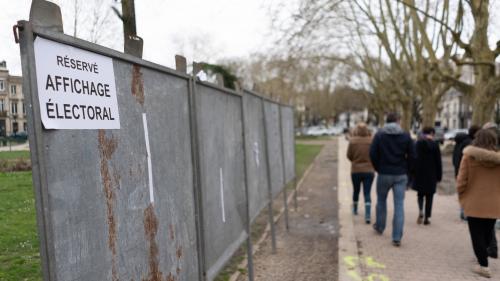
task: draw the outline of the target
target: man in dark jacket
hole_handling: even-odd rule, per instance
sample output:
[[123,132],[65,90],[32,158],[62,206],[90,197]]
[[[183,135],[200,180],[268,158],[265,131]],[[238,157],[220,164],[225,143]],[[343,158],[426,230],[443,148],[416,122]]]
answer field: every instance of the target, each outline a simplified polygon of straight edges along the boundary
[[377,233],[382,234],[386,227],[387,209],[387,197],[390,190],[393,189],[394,203],[394,210],[392,240],[394,246],[400,246],[401,240],[403,235],[404,217],[404,198],[408,180],[407,176],[411,162],[415,159],[414,145],[409,133],[402,130],[399,124],[399,116],[395,113],[391,113],[387,115],[386,124],[375,136],[370,148],[370,159],[375,169],[378,173],[377,184],[377,193],[376,222],[373,227]]
[[[442,164],[440,148],[438,143],[434,141],[435,129],[431,127],[425,127],[422,131],[422,135],[416,143],[416,155],[414,180],[413,187],[418,193],[417,198],[418,198],[419,214],[417,221],[418,224],[424,223],[424,225],[430,224],[430,219],[432,211],[433,197],[436,191],[437,183],[441,181],[442,177]],[[425,202],[425,212],[424,209],[424,200]]]
[[455,147],[454,147],[452,159],[455,171],[455,178],[458,174],[458,172],[460,165],[461,160],[463,155],[463,151],[467,146],[471,144],[477,131],[481,129],[481,127],[474,125],[472,125],[469,129],[467,135],[463,134],[457,134],[455,138]]

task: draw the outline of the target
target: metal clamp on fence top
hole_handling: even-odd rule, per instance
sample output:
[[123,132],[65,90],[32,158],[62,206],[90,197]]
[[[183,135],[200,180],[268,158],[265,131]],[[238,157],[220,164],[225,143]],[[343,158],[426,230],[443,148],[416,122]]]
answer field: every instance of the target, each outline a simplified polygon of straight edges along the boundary
[[51,30],[51,31],[63,33],[63,23],[62,18],[61,11],[60,7],[56,4],[48,1],[42,0],[33,0],[31,6],[29,20],[33,25]]
[[140,37],[136,35],[131,35],[125,38],[124,47],[124,53],[129,54],[137,57],[142,58],[143,52],[143,39]]

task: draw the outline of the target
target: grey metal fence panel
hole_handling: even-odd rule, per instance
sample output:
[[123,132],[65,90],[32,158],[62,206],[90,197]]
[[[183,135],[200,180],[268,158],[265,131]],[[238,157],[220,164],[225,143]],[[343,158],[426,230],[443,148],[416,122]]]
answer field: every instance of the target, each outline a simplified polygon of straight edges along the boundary
[[246,140],[247,175],[249,184],[249,196],[250,214],[252,222],[260,212],[267,204],[269,200],[268,195],[267,168],[265,142],[266,141],[263,123],[264,117],[262,105],[263,99],[248,92],[244,92],[243,96],[246,116],[245,120]]
[[[192,169],[190,138],[188,100],[188,80],[170,75],[164,72],[140,67],[121,60],[113,59],[121,126],[120,130],[40,130],[31,132],[30,142],[36,142],[32,147],[43,147],[43,151],[32,151],[38,172],[34,173],[34,187],[48,199],[41,214],[37,214],[47,229],[46,245],[49,267],[54,280],[154,280],[159,277],[181,280],[196,280],[198,276]],[[154,204],[149,201],[148,168],[142,113],[146,113],[149,131],[154,189]],[[28,84],[33,84],[33,72],[24,71],[34,66],[33,58],[25,53],[23,59],[23,73]],[[37,90],[26,91],[29,109],[37,98]],[[30,128],[41,119],[35,108],[29,115]],[[57,40],[77,45],[80,41],[61,34]],[[22,50],[32,54],[33,42],[24,40]],[[132,93],[133,83],[141,83],[136,92]],[[95,46],[81,41],[88,50]],[[95,45],[101,54],[106,53],[105,49]],[[26,88],[36,89],[36,84]]]
[[282,190],[284,186],[283,177],[283,168],[282,153],[281,149],[282,143],[280,131],[280,115],[279,111],[280,107],[277,103],[266,101],[264,101],[264,112],[265,120],[267,127],[267,146],[270,159],[270,165],[269,170],[271,174],[271,188],[273,197],[277,196]]
[[294,113],[292,108],[288,106],[281,106],[281,118],[283,134],[284,163],[285,167],[285,177],[286,183],[290,182],[294,179],[295,175],[295,160],[294,127]]
[[246,202],[244,170],[244,161],[242,111],[241,96],[228,93],[207,85],[196,83],[196,100],[200,161],[200,171],[202,207],[204,221],[205,253],[205,264],[208,279],[212,280],[227,261],[238,248],[246,237]]

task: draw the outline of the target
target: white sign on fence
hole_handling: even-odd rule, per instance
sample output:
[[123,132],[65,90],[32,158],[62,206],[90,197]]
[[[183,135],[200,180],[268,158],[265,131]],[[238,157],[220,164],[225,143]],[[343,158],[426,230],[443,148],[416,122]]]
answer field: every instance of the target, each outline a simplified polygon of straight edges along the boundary
[[119,129],[120,125],[113,64],[112,59],[104,56],[39,37],[35,41],[34,46],[36,70],[41,117],[44,127],[48,129]]

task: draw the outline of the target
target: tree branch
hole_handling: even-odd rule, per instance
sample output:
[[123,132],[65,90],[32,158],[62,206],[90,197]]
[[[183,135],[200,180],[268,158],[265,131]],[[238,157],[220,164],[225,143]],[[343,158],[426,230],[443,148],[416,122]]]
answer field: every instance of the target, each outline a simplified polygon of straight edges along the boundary
[[461,33],[456,31],[444,22],[436,17],[411,4],[407,3],[407,0],[396,0],[396,1],[401,3],[418,12],[440,24],[447,29],[451,33],[454,40],[458,45],[459,46],[467,52],[470,52],[470,48],[471,48],[470,44],[468,44],[462,41],[460,37]]

